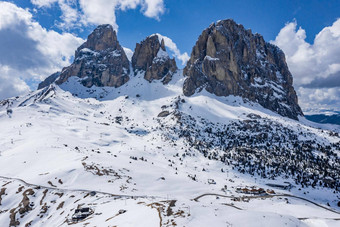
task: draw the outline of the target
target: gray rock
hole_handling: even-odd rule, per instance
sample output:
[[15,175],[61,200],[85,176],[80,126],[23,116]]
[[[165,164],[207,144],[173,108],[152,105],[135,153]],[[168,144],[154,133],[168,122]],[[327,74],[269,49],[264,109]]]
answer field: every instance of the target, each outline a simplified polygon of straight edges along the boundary
[[57,72],[53,74],[48,77],[38,85],[38,90],[44,88],[44,87],[48,87],[50,84],[54,83],[56,79],[60,76],[60,72]]
[[130,67],[129,61],[123,49],[118,42],[116,34],[111,25],[100,25],[89,35],[87,41],[78,48],[75,53],[75,60],[71,65],[63,69],[58,80],[56,82],[57,84],[61,84],[68,80],[69,77],[76,76],[83,79],[82,82],[84,86],[89,87],[94,85],[100,87],[104,86],[119,87],[126,83],[129,79]]
[[166,51],[163,38],[160,43],[158,35],[153,35],[148,37],[140,43],[137,43],[134,53],[132,57],[132,65],[135,75],[140,71],[145,71],[144,78],[150,82],[154,80],[158,80],[163,79],[163,83],[166,84],[171,80],[173,74],[176,72],[177,68],[176,64],[175,59],[171,59]]
[[168,111],[163,111],[159,113],[157,117],[166,117],[170,115],[170,112]]
[[183,91],[186,96],[191,96],[197,91],[204,89],[218,96],[226,96],[231,95],[240,96],[251,101],[257,102],[264,107],[284,116],[294,119],[303,114],[299,106],[296,93],[292,85],[293,79],[291,74],[287,66],[284,53],[277,47],[269,43],[265,42],[262,36],[258,34],[252,34],[251,30],[247,30],[241,25],[237,24],[232,20],[224,20],[213,24],[200,35],[192,51],[190,59],[184,69],[184,74],[187,78],[184,83]]

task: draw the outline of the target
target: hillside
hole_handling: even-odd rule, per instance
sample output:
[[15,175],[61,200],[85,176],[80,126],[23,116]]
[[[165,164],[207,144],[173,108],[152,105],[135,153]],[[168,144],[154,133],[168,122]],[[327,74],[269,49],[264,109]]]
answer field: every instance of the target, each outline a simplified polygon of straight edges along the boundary
[[[200,67],[202,62],[191,60],[184,71],[178,69],[174,60],[170,58],[162,40],[157,35],[150,36],[137,45],[131,62],[127,59],[113,29],[105,25],[98,27],[77,51],[75,61],[55,76],[42,83],[41,89],[22,96],[0,101],[0,180],[0,222],[1,226],[158,226],[206,227],[215,226],[338,226],[340,217],[340,127],[336,125],[323,125],[306,120],[295,101],[295,92],[291,86],[291,76],[289,72],[280,78],[272,69],[286,71],[285,64],[278,68],[275,62],[262,67],[267,76],[253,75],[243,82],[238,78],[244,89],[249,85],[257,92],[255,99],[235,94],[216,94],[206,87],[218,83],[216,78],[208,73],[200,76],[212,76],[189,94],[185,94],[185,86],[194,76],[194,72],[188,76],[190,63]],[[263,92],[276,93],[281,93],[273,98],[275,105],[269,106],[259,100]],[[270,55],[266,52],[257,58],[262,60]],[[228,77],[222,79],[222,86],[228,85]],[[255,70],[262,63],[250,65]],[[203,62],[210,60],[203,56]],[[215,67],[223,65],[223,60]],[[257,80],[259,86],[253,86]]]
[[[234,156],[226,156],[224,161],[214,159],[223,153],[214,134],[228,124],[228,135],[242,137],[246,129],[240,126],[246,122],[259,121],[258,127],[276,127],[269,136],[276,137],[288,130],[294,135],[298,135],[300,141],[315,140],[322,144],[328,145],[337,144],[331,150],[338,149],[340,138],[326,129],[320,130],[303,123],[285,118],[271,112],[254,103],[245,103],[237,97],[217,98],[207,93],[188,98],[181,95],[181,88],[184,78],[179,74],[166,87],[160,82],[149,83],[138,75],[121,88],[85,88],[76,80],[72,80],[59,87],[53,85],[23,97],[9,100],[9,106],[13,113],[7,113],[8,103],[1,102],[0,122],[5,130],[1,130],[1,138],[7,138],[1,141],[1,166],[0,175],[8,177],[2,179],[1,209],[0,222],[7,226],[12,217],[23,225],[32,221],[33,226],[49,225],[58,226],[68,220],[79,205],[91,207],[96,214],[89,219],[76,225],[83,226],[86,222],[108,226],[136,226],[159,226],[159,211],[163,226],[171,226],[175,223],[179,226],[205,226],[212,220],[218,226],[232,225],[241,226],[245,223],[256,223],[261,226],[277,223],[292,226],[324,222],[335,226],[339,215],[296,198],[286,197],[269,197],[264,200],[252,199],[248,202],[234,201],[230,198],[211,196],[205,197],[196,202],[192,199],[207,192],[236,197],[245,195],[235,192],[238,187],[254,186],[266,189],[274,189],[276,194],[290,194],[309,199],[325,207],[329,204],[336,209],[339,194],[318,184],[314,188],[295,184],[294,180],[283,173],[271,174],[271,166],[266,172],[269,176],[263,180],[258,172],[247,174],[248,165],[243,169],[242,162],[236,162]],[[268,187],[266,183],[281,183],[288,180],[294,187],[289,191]],[[267,166],[277,158],[270,150],[262,150],[264,157],[263,162],[268,161]],[[202,137],[189,137],[185,135],[196,130]],[[31,208],[25,207],[25,196],[34,204]],[[202,150],[198,145],[211,142],[209,149]],[[126,209],[126,213],[117,215],[118,209]],[[30,186],[12,178],[24,179]],[[87,194],[92,191],[99,191],[94,197]],[[175,206],[168,208],[172,200],[176,200]],[[213,179],[217,184],[209,184],[208,179]],[[281,142],[281,147],[291,144],[288,140],[287,144]],[[313,153],[326,157],[323,152]],[[179,113],[182,117],[181,123],[178,122]],[[243,153],[229,152],[234,155]],[[182,130],[177,129],[183,123]],[[161,114],[166,117],[156,117]],[[334,157],[339,157],[338,151]]]

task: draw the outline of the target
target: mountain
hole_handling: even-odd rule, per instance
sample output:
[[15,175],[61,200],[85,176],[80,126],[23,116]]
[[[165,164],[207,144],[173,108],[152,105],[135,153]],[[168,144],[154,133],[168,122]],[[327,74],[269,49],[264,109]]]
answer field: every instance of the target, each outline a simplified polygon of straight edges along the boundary
[[163,79],[163,83],[167,83],[171,80],[172,76],[177,70],[175,59],[171,59],[168,54],[165,47],[164,40],[157,35],[153,35],[148,37],[139,44],[139,42],[136,46],[134,53],[132,57],[132,66],[136,75],[139,72],[145,73],[144,78],[150,82],[154,80],[158,80]]
[[340,125],[340,114],[327,115],[323,114],[315,114],[313,115],[307,115],[305,116],[306,118],[307,119],[314,122],[326,124],[325,123],[331,124],[335,124]]
[[81,78],[82,84],[87,87],[91,87],[94,85],[100,87],[108,86],[111,87],[119,87],[126,83],[130,78],[130,70],[133,69],[135,76],[138,72],[145,73],[144,78],[149,81],[163,79],[163,83],[168,83],[173,75],[177,70],[175,59],[170,58],[165,48],[164,41],[157,35],[152,35],[136,45],[131,64],[130,63],[122,47],[120,45],[116,33],[111,25],[100,25],[89,35],[87,41],[78,48],[75,53],[75,60],[71,65],[63,69],[61,73],[57,73],[53,74],[44,81],[39,84],[39,89],[46,87],[54,82],[59,85],[67,81],[70,77],[75,76]]
[[67,81],[69,77],[76,76],[82,79],[82,84],[87,87],[96,86],[109,86],[118,87],[126,83],[129,79],[130,68],[129,61],[123,49],[119,43],[116,34],[111,25],[100,25],[88,37],[87,41],[78,48],[75,53],[75,59],[72,65],[63,69],[59,77],[56,81],[56,84],[61,84]]
[[[131,61],[125,61],[125,54],[112,27],[105,25],[99,26],[76,52],[76,57],[71,66],[64,68],[53,84],[53,78],[46,81],[43,88],[25,95],[4,100],[0,102],[0,186],[0,226],[196,226],[314,226],[318,225],[337,226],[340,212],[338,207],[340,186],[340,126],[318,124],[305,119],[293,99],[294,93],[289,86],[290,74],[278,49],[264,42],[256,48],[264,51],[263,56],[268,62],[260,66],[256,62],[261,60],[251,55],[255,49],[249,49],[248,68],[235,58],[235,72],[220,52],[226,51],[224,40],[230,39],[230,48],[238,49],[237,44],[248,38],[262,40],[249,32],[241,39],[231,38],[242,33],[241,26],[230,20],[213,23],[205,32],[220,24],[231,34],[221,37],[217,33],[206,40],[199,38],[209,46],[215,45],[216,55],[196,44],[185,70],[178,69],[174,60],[170,58],[163,41],[158,35],[152,35],[137,44]],[[219,83],[212,73],[215,66],[218,73],[222,70],[240,83],[232,84],[231,91],[241,92],[241,85],[245,93],[224,93],[224,86],[230,87],[227,75]],[[258,89],[233,73],[249,68],[249,76],[258,84]],[[266,90],[274,100],[272,106],[266,106],[259,98]],[[220,58],[214,66],[205,66],[210,58]],[[204,68],[205,74],[199,73],[198,67]],[[253,69],[258,73],[256,77],[250,73]],[[280,71],[282,78],[278,79],[276,70]],[[257,99],[250,99],[251,92]],[[217,88],[212,90],[214,84],[219,84]],[[196,88],[191,90],[190,83]]]
[[57,73],[54,73],[46,78],[45,80],[40,83],[39,82],[38,89],[38,90],[43,89],[41,88],[47,87],[51,84],[55,82],[58,77],[59,77],[61,73],[59,72],[55,72]]
[[303,114],[299,106],[296,93],[292,85],[293,79],[286,63],[284,53],[277,47],[269,43],[265,42],[262,36],[258,34],[252,34],[251,30],[247,30],[241,25],[237,24],[232,20],[225,20],[211,24],[210,27],[203,31],[198,40],[193,48],[191,56],[184,70],[184,74],[187,78],[184,84],[183,91],[185,95],[189,96],[200,90],[205,89],[209,92],[218,96],[226,96],[231,95],[240,96],[254,102],[258,102],[262,106],[280,114],[281,115],[296,119]]

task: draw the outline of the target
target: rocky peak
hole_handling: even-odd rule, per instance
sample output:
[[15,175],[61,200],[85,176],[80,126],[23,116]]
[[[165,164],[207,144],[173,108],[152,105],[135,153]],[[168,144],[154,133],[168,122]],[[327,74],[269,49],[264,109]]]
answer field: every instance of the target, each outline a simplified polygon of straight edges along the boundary
[[81,78],[84,86],[90,87],[94,85],[99,87],[104,86],[118,87],[129,81],[130,63],[123,49],[119,43],[116,34],[111,25],[100,25],[89,35],[87,41],[78,48],[75,53],[75,60],[71,65],[63,69],[59,77],[56,82],[58,84],[64,83],[69,77],[74,76]]
[[38,90],[49,86],[50,85],[60,76],[60,72],[55,72],[57,73],[54,73],[46,78],[45,80],[40,83],[39,82],[38,89]]
[[104,25],[99,25],[88,37],[87,41],[78,48],[78,50],[80,50],[84,48],[86,48],[90,49],[94,51],[100,51],[112,48],[116,49],[119,44],[117,38],[116,32],[111,25],[106,24]]
[[159,35],[153,35],[148,37],[140,43],[137,43],[134,53],[132,57],[132,65],[135,75],[140,71],[145,72],[144,78],[150,82],[153,80],[158,80],[163,79],[163,83],[167,83],[171,80],[172,76],[177,69],[175,59],[171,59],[168,54],[165,47],[164,39],[160,39]]
[[191,96],[198,90],[206,89],[209,92],[219,96],[226,96],[231,95],[240,96],[251,101],[257,102],[264,107],[285,116],[296,119],[298,115],[303,115],[298,103],[296,93],[292,85],[293,81],[291,74],[286,63],[284,53],[277,47],[269,43],[265,42],[262,36],[258,34],[252,34],[251,30],[247,30],[241,25],[237,24],[232,20],[224,20],[212,24],[202,32],[192,51],[190,59],[184,69],[184,74],[187,78],[184,83],[183,91],[186,96]]

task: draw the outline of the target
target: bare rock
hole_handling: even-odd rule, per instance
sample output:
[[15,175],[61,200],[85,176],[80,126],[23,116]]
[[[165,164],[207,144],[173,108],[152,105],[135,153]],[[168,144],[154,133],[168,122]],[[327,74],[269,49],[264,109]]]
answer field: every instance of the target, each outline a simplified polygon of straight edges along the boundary
[[168,111],[163,111],[159,113],[157,117],[166,117],[170,115],[170,112]]
[[100,25],[89,35],[87,41],[78,48],[75,53],[75,60],[70,66],[63,69],[58,80],[56,82],[57,84],[61,84],[68,80],[69,77],[76,76],[82,79],[82,84],[87,87],[90,87],[94,85],[100,87],[104,86],[119,87],[126,83],[129,79],[130,67],[129,61],[123,49],[119,43],[116,34],[111,25]]
[[163,83],[166,84],[171,80],[173,74],[176,72],[177,68],[175,60],[170,58],[166,50],[163,39],[160,41],[159,35],[153,35],[148,37],[140,43],[137,43],[134,53],[132,57],[132,66],[136,75],[140,71],[145,71],[144,78],[150,82],[154,80],[158,80],[163,79]]
[[60,72],[55,72],[57,73],[54,73],[46,78],[45,80],[40,83],[39,82],[38,89],[38,90],[43,88],[46,87],[47,87],[56,81],[56,79],[60,76]]
[[293,79],[286,63],[284,53],[277,47],[269,43],[265,42],[262,36],[258,34],[252,34],[251,30],[247,30],[241,25],[237,24],[232,20],[224,20],[213,24],[202,32],[193,48],[190,59],[184,69],[184,74],[187,78],[184,83],[183,91],[186,96],[191,96],[197,91],[204,89],[218,96],[226,96],[231,95],[240,96],[254,102],[257,102],[264,107],[280,114],[298,120],[298,116],[303,114],[299,106],[296,93],[292,85]]

